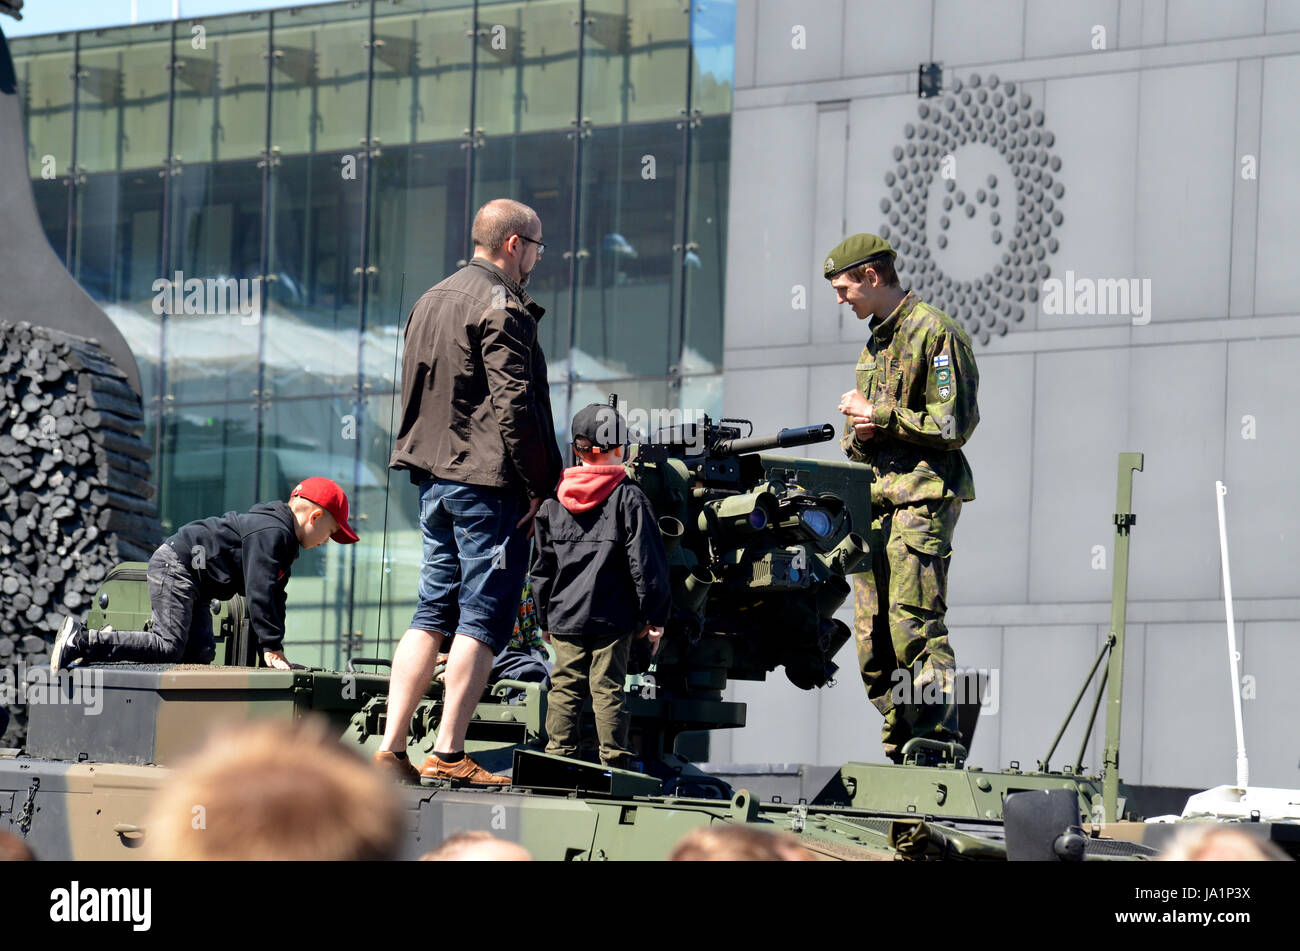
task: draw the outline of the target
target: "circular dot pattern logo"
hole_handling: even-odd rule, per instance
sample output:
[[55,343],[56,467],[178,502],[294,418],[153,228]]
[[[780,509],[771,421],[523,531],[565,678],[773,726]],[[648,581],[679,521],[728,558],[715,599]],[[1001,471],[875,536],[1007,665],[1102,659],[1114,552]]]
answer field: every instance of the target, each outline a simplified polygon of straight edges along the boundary
[[[1055,233],[1064,219],[1056,204],[1065,191],[1057,176],[1063,163],[1052,151],[1055,136],[1045,128],[1042,109],[1034,109],[1031,96],[1011,82],[1001,83],[996,75],[972,74],[964,84],[958,77],[944,96],[918,104],[919,123],[904,126],[905,143],[892,149],[896,166],[884,176],[888,191],[879,206],[886,219],[877,232],[891,243],[900,256],[900,270],[910,272],[912,287],[920,297],[961,322],[972,338],[986,344],[992,334],[1005,335],[1011,324],[1021,322],[1051,272],[1048,257],[1059,248]],[[992,266],[977,280],[961,280],[944,272],[934,257],[934,248],[947,249],[955,219],[974,218],[979,210],[987,211],[987,238],[995,256]],[[956,150],[976,143],[996,150],[1011,170],[1009,182],[989,173],[971,195],[958,185]],[[937,235],[927,237],[927,215],[932,199],[940,212]]]

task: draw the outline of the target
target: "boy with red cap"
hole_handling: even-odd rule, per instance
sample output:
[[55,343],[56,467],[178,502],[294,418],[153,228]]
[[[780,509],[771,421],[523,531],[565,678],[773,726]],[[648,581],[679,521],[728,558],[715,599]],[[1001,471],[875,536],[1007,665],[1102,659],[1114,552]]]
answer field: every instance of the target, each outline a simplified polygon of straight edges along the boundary
[[53,672],[75,662],[210,663],[216,650],[208,605],[211,599],[226,600],[239,593],[247,599],[250,624],[268,668],[290,669],[283,650],[286,595],[291,566],[302,549],[316,547],[330,539],[348,545],[359,539],[348,523],[348,501],[342,489],[328,478],[311,477],[296,485],[287,503],[278,501],[255,504],[246,514],[233,512],[188,523],[160,545],[148,563],[147,579],[151,605],[151,631],[90,630],[74,618],[66,618],[50,652]]
[[627,769],[634,754],[628,747],[630,719],[625,700],[624,684],[632,638],[649,636],[655,654],[671,609],[668,566],[655,513],[643,490],[629,479],[621,463],[627,423],[610,405],[592,404],[579,411],[572,423],[573,446],[580,465],[565,469],[555,498],[543,502],[535,518],[534,557],[530,573],[540,624],[556,655],[547,705],[547,753],[575,757],[579,747],[579,719],[585,698],[591,697],[602,765]]

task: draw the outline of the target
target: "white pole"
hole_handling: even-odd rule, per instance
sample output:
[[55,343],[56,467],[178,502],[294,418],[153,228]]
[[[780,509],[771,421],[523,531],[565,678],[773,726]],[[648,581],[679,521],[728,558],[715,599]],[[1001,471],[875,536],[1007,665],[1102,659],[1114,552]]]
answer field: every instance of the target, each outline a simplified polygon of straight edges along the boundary
[[172,7],[172,19],[180,19],[180,0],[173,0]]
[[138,0],[130,0],[130,22],[134,24],[138,23]]
[[1236,644],[1232,591],[1231,587],[1224,501],[1227,489],[1222,481],[1216,481],[1216,500],[1218,513],[1228,641],[1237,749],[1237,786],[1244,794],[1248,784],[1248,764],[1245,746],[1239,675],[1239,655]]

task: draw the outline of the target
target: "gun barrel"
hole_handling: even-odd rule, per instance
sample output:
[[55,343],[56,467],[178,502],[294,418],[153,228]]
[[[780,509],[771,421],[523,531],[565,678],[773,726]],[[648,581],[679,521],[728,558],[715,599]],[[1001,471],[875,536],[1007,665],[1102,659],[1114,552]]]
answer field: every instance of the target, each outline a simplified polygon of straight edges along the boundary
[[825,423],[784,429],[775,434],[770,435],[721,440],[712,447],[712,455],[719,457],[738,455],[744,453],[759,452],[777,448],[801,446],[828,441],[834,438],[835,430],[831,424]]

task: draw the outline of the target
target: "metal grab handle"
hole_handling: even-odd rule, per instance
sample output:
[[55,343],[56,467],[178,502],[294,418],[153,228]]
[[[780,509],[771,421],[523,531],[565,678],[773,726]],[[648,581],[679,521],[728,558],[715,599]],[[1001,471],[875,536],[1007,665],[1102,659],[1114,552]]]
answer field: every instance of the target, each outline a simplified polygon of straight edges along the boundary
[[346,664],[346,669],[348,673],[355,673],[354,664],[369,664],[392,667],[392,663],[391,659],[359,657],[349,657]]
[[118,823],[113,826],[113,832],[118,835],[121,844],[128,849],[137,849],[143,847],[146,836],[146,828],[128,823]]
[[503,679],[495,682],[492,686],[491,696],[504,696],[507,690],[514,689],[519,689],[526,690],[532,687],[536,687],[543,692],[545,692],[541,681],[536,681],[528,682],[510,679]]

